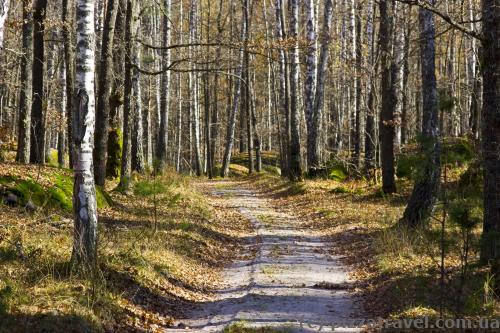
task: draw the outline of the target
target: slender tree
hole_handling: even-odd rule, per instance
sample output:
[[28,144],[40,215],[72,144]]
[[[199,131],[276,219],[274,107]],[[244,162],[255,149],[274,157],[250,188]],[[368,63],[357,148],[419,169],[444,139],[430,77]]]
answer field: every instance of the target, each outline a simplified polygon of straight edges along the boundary
[[130,186],[132,166],[132,121],[133,117],[132,102],[132,55],[133,43],[132,39],[133,33],[133,15],[135,3],[135,0],[127,0],[125,31],[125,62],[124,85],[124,99],[123,122],[123,146],[121,166],[120,182],[119,186],[124,190],[128,190]]
[[94,153],[94,166],[95,180],[97,185],[104,186],[106,175],[107,147],[108,143],[109,122],[110,106],[109,102],[111,93],[111,78],[113,63],[113,58],[112,53],[114,41],[114,33],[118,8],[118,0],[108,0],[106,13],[103,26],[102,41],[98,79],[98,92],[97,99],[96,122],[95,148]]
[[314,94],[316,87],[316,66],[317,60],[315,20],[315,8],[313,0],[305,0],[306,16],[306,35],[307,45],[305,57],[306,57],[306,77],[304,85],[304,99],[307,128],[307,160],[309,168],[317,166],[318,162],[315,158],[314,154],[315,152],[314,145],[316,144],[315,139],[316,133],[314,133]]
[[[234,137],[235,133],[237,112],[240,104],[242,82],[241,79],[245,58],[245,49],[241,47],[238,66],[235,74],[237,78],[235,82],[234,96],[227,123],[226,140],[223,162],[221,173],[221,177],[226,177],[229,172],[229,166],[231,159],[232,150],[234,145]],[[241,21],[241,42],[244,44],[247,39],[248,34],[245,16],[248,16],[248,0],[243,0],[242,9],[244,18]]]
[[290,5],[290,37],[293,41],[293,45],[290,52],[290,127],[291,134],[290,149],[290,171],[289,178],[293,181],[302,181],[302,170],[300,132],[300,108],[298,92],[299,90],[299,47],[298,43],[299,21],[299,0],[291,0]]
[[21,87],[19,105],[18,136],[18,146],[16,160],[21,163],[29,163],[30,149],[31,108],[32,100],[32,79],[33,53],[33,32],[32,11],[31,0],[23,0],[23,24],[22,33],[23,55],[21,59]]
[[[419,225],[429,217],[433,209],[437,199],[440,181],[440,154],[439,131],[437,88],[435,69],[435,29],[433,15],[429,10],[419,8],[420,41],[421,63],[421,75],[423,102],[423,119],[420,149],[424,158],[423,173],[417,180],[403,217],[403,222],[412,227]],[[433,5],[434,0],[426,0],[429,4]]]
[[0,51],[3,47],[4,39],[4,31],[5,23],[7,19],[9,11],[10,5],[10,0],[0,0]]
[[75,52],[73,46],[72,48],[74,35],[70,26],[73,24],[74,4],[73,0],[62,0],[62,17],[63,27],[62,32],[64,44],[64,59],[66,74],[66,114],[68,143],[69,163],[69,168],[73,167],[74,157],[74,146],[72,138],[73,129],[72,122],[73,121],[72,116],[74,105],[74,95],[75,73]]
[[484,177],[484,196],[483,245],[481,256],[483,261],[490,262],[493,274],[498,277],[500,273],[500,190],[500,67],[500,7],[497,0],[482,0],[482,20],[483,24],[482,43],[482,57],[483,93],[482,126],[483,171]]
[[72,262],[84,268],[94,268],[97,261],[97,205],[93,171],[93,141],[95,122],[95,96],[94,91],[95,59],[94,0],[77,0],[76,5],[77,37],[76,62],[75,107],[73,115],[73,125],[74,130],[73,137],[75,149],[73,206],[75,222]]
[[321,135],[320,135],[322,126],[325,88],[326,73],[330,51],[329,50],[331,39],[331,33],[330,35],[333,13],[333,0],[325,0],[323,25],[320,38],[321,42],[319,61],[317,71],[317,83],[313,109],[312,120],[311,118],[312,125],[308,132],[308,138],[311,142],[310,144],[308,140],[308,162],[309,170],[319,167],[321,155]]
[[[158,148],[158,153],[159,169],[161,170],[165,168],[167,164],[168,136],[168,126],[170,110],[170,86],[171,76],[170,71],[164,71],[161,77],[161,91],[160,116]],[[165,47],[170,44],[171,36],[171,26],[170,22],[171,18],[171,0],[164,0],[163,27],[163,46]],[[170,49],[163,49],[162,60],[163,66],[166,67],[170,63],[171,55]]]
[[44,40],[45,28],[45,21],[47,5],[47,0],[36,0],[33,13],[34,23],[33,51],[32,90],[32,97],[31,134],[30,138],[31,142],[30,155],[30,159],[31,163],[42,164],[45,162],[45,122],[43,109],[44,93],[44,80],[45,44]]
[[395,87],[395,72],[392,58],[392,19],[388,9],[388,3],[392,8],[394,5],[394,0],[382,0],[379,2],[380,22],[379,32],[380,56],[380,64],[382,72],[381,79],[382,99],[382,103],[380,115],[379,129],[382,170],[382,179],[383,183],[382,188],[385,193],[392,193],[396,191],[395,176],[394,139],[395,141],[395,122],[394,113],[396,104]]

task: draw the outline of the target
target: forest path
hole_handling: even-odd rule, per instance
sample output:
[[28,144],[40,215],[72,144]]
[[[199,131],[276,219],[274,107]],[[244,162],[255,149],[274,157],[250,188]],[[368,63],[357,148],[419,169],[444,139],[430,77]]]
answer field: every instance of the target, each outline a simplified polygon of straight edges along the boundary
[[[267,327],[286,328],[290,332],[317,332],[323,324],[323,331],[331,331],[331,324],[344,322],[352,317],[357,308],[352,297],[347,290],[349,281],[346,271],[338,259],[328,253],[331,244],[312,230],[301,228],[298,220],[291,216],[273,209],[268,200],[236,182],[225,181],[208,184],[213,196],[217,196],[216,209],[238,209],[244,217],[250,220],[254,228],[254,233],[243,239],[246,249],[246,256],[225,269],[224,274],[225,286],[216,293],[216,301],[199,304],[186,314],[187,318],[177,321],[177,328],[166,330],[173,332],[221,332],[226,326],[240,322],[249,327]],[[336,328],[334,332],[358,332],[360,329]]]

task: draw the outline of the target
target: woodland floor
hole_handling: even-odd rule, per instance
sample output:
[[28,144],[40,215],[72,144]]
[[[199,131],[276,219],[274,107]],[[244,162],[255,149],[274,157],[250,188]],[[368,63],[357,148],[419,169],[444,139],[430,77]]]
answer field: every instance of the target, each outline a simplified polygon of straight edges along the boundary
[[[184,332],[220,332],[229,325],[243,325],[248,328],[285,329],[290,332],[311,332],[323,325],[342,322],[353,318],[361,308],[348,290],[352,289],[345,267],[340,262],[338,257],[329,253],[332,246],[324,234],[306,226],[302,221],[287,213],[277,211],[272,202],[265,194],[249,187],[247,182],[229,181],[220,181],[202,184],[205,190],[216,196],[211,204],[220,209],[237,209],[244,218],[251,221],[255,231],[240,241],[246,246],[245,255],[224,270],[224,287],[217,292],[217,299],[211,302],[198,304],[185,312],[185,319],[179,319],[177,327],[190,327]],[[354,332],[359,330],[338,327],[336,331],[343,332]]]
[[[448,222],[445,233],[446,253],[446,286],[440,286],[439,220],[431,221],[426,230],[409,232],[395,227],[404,209],[412,181],[398,180],[399,193],[388,197],[379,192],[380,185],[361,180],[310,180],[297,184],[290,183],[271,173],[245,177],[245,167],[232,165],[233,178],[226,180],[197,180],[170,172],[161,177],[134,176],[134,187],[126,195],[113,189],[117,184],[111,181],[108,188],[99,190],[100,220],[99,274],[91,277],[73,271],[70,266],[72,235],[71,201],[72,179],[70,170],[51,167],[22,166],[12,163],[0,163],[0,193],[15,192],[20,198],[31,197],[39,208],[34,212],[26,211],[22,202],[12,207],[0,202],[0,332],[112,332],[219,331],[223,329],[228,333],[271,332],[297,328],[297,321],[311,325],[353,318],[401,318],[437,315],[441,305],[446,316],[479,317],[498,317],[500,308],[490,288],[486,267],[477,265],[479,226],[471,231],[466,283],[461,283],[463,235],[457,226]],[[450,175],[449,192],[466,168],[457,169]]]

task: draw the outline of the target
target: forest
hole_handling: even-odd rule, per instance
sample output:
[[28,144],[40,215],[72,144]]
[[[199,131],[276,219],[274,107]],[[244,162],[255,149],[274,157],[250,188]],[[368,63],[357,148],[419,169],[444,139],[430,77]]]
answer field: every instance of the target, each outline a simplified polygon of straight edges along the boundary
[[337,331],[341,332],[404,331],[496,332],[500,330],[500,225],[500,0],[0,0],[0,332],[224,332],[228,333]]

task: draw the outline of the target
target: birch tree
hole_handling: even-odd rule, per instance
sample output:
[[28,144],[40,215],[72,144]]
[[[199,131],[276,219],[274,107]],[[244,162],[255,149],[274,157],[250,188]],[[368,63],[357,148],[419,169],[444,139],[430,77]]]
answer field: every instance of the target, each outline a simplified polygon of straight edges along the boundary
[[[231,160],[231,156],[234,144],[234,140],[236,124],[236,120],[238,109],[240,105],[241,91],[242,84],[241,79],[245,58],[245,52],[244,48],[240,48],[239,63],[235,75],[236,76],[234,94],[232,105],[229,115],[227,124],[225,149],[221,173],[221,177],[226,177],[229,172],[229,165]],[[243,18],[241,21],[241,42],[245,44],[248,34],[247,26],[248,6],[248,0],[243,0],[242,5]]]
[[4,41],[4,31],[5,23],[7,19],[9,11],[10,5],[10,0],[0,0],[0,50],[2,50]]
[[306,77],[304,85],[304,91],[305,111],[307,127],[307,160],[309,168],[316,166],[317,162],[314,157],[314,139],[315,135],[314,130],[314,93],[316,86],[316,42],[315,19],[315,11],[314,0],[305,0],[306,16],[306,37],[307,45],[305,57],[306,59]]
[[[164,71],[161,77],[161,91],[159,135],[158,146],[158,155],[159,171],[165,168],[167,164],[168,134],[168,127],[170,108],[170,84],[171,76],[170,71]],[[165,47],[170,44],[171,34],[170,18],[172,5],[171,4],[171,0],[164,0],[163,27],[163,46]],[[170,49],[166,48],[162,52],[162,61],[164,68],[170,63],[171,55]]]
[[84,268],[95,268],[97,260],[97,205],[93,171],[93,145],[95,121],[95,96],[94,92],[95,58],[94,2],[93,0],[76,0],[77,39],[76,60],[75,105],[73,116],[73,138],[75,149],[73,205],[75,223],[72,262]]
[[330,53],[329,48],[331,40],[330,30],[331,31],[333,12],[333,0],[326,0],[324,6],[324,18],[320,41],[321,41],[319,62],[317,69],[317,83],[313,109],[312,120],[311,118],[312,125],[308,133],[308,140],[313,141],[308,144],[308,163],[309,169],[319,167],[321,155],[320,134],[322,126],[323,113],[325,89],[325,82],[329,56]]
[[289,178],[293,181],[302,181],[302,176],[301,145],[300,138],[300,108],[298,92],[299,92],[299,61],[299,47],[298,42],[299,20],[299,0],[291,0],[290,5],[290,38],[292,39],[293,45],[290,52],[290,130],[291,134],[290,149],[290,171]]
[[23,18],[22,37],[23,55],[21,59],[21,87],[19,105],[18,136],[18,145],[16,161],[26,164],[29,163],[30,149],[31,108],[32,98],[32,76],[33,54],[33,32],[32,11],[31,0],[23,0]]

